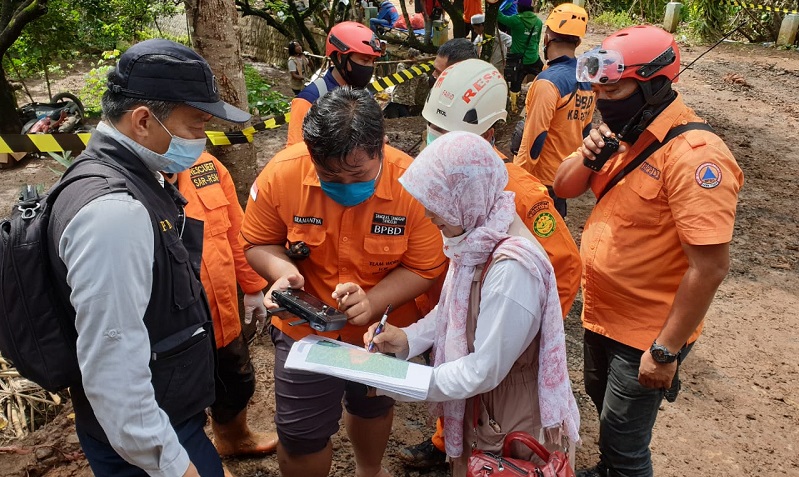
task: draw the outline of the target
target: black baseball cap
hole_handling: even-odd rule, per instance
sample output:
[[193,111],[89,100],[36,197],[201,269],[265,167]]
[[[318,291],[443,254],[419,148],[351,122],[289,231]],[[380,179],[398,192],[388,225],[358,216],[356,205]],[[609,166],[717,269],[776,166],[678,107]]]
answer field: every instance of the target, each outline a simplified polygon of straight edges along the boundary
[[117,77],[115,81],[109,81],[108,86],[109,90],[127,97],[172,102],[180,102],[225,120],[241,124],[251,118],[250,114],[220,99],[216,80],[207,61],[191,49],[178,43],[164,39],[152,39],[135,44],[122,55],[117,65]]

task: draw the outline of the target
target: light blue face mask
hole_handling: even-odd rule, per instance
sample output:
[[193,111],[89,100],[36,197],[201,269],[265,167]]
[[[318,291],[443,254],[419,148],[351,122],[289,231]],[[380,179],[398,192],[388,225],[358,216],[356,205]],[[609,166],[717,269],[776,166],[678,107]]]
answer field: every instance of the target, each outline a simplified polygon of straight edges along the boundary
[[429,145],[436,139],[442,136],[444,133],[438,131],[432,128],[428,124],[427,129],[427,135],[426,142],[427,140],[427,145]]
[[324,181],[320,180],[321,188],[326,195],[336,202],[346,207],[355,206],[367,200],[374,194],[376,180],[382,170],[382,161],[380,167],[374,179],[365,182],[343,183]]
[[152,115],[171,137],[170,144],[167,151],[163,155],[171,162],[162,170],[167,173],[178,173],[187,169],[193,165],[204,151],[206,144],[206,138],[194,139],[187,139],[176,136],[171,133],[155,115]]

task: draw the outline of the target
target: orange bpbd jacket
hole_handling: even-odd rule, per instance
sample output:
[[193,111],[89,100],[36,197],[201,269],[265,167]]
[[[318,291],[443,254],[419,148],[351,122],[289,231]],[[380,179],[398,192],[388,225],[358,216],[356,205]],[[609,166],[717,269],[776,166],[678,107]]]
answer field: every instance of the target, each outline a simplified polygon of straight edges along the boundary
[[[728,148],[717,135],[704,131],[689,131],[677,137],[655,152],[607,193],[595,206],[585,224],[581,242],[583,265],[583,328],[640,350],[647,350],[658,336],[668,318],[678,289],[689,265],[682,245],[712,245],[729,243],[732,239],[739,191],[744,181],[743,173]],[[660,113],[627,151],[614,156],[600,173],[592,174],[590,186],[597,197],[612,177],[655,140],[662,140],[674,126],[702,121],[679,97]],[[695,342],[702,330],[701,323],[687,342]]]
[[234,184],[228,170],[213,156],[206,151],[191,168],[178,174],[177,183],[180,193],[189,201],[184,210],[187,216],[204,222],[204,233],[201,272],[201,280],[207,294],[212,314],[217,349],[227,345],[242,332],[238,307],[237,282],[245,293],[256,293],[266,288],[267,282],[248,265],[238,237],[244,212],[238,202]]
[[[294,263],[305,280],[304,289],[333,307],[337,304],[331,295],[338,283],[356,282],[366,291],[377,285],[396,268],[402,267],[425,279],[435,280],[446,271],[446,261],[440,232],[425,215],[424,209],[397,181],[413,160],[404,153],[388,145],[384,146],[382,173],[376,183],[374,195],[357,206],[345,207],[330,199],[321,188],[318,176],[305,143],[299,143],[285,149],[272,158],[253,184],[239,238],[245,248],[261,245],[283,245],[289,242],[304,241],[311,251],[307,258]],[[271,323],[293,339],[298,340],[309,334],[320,334],[354,344],[363,344],[363,335],[368,327],[349,324],[336,332],[316,332],[306,325],[291,327],[290,322],[274,316]],[[419,319],[430,308],[428,299],[435,296],[432,292],[393,308],[390,322],[397,327],[407,326]]]
[[[506,162],[509,178],[506,190],[515,193],[514,201],[517,214],[547,253],[554,270],[563,317],[566,317],[574,301],[581,282],[582,266],[579,250],[564,220],[556,210],[545,186],[534,176],[515,164]],[[507,158],[499,151],[494,149],[503,160]]]

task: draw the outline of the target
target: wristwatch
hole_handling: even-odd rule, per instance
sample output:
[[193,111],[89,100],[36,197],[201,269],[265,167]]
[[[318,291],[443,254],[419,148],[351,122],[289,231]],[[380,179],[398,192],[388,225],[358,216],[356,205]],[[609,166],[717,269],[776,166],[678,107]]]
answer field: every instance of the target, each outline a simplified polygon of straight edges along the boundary
[[655,341],[650,348],[650,352],[653,358],[656,362],[665,364],[674,362],[677,358],[678,354],[671,353],[665,346],[660,345]]

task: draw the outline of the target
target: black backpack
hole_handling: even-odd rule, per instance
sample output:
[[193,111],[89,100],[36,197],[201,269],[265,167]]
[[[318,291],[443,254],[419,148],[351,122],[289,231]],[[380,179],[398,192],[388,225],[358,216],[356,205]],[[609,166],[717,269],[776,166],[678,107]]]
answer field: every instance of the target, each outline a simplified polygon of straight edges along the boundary
[[[76,351],[75,311],[65,299],[69,292],[67,284],[55,276],[49,255],[48,230],[52,207],[58,195],[70,184],[89,177],[119,177],[118,169],[110,164],[84,160],[79,174],[70,174],[77,163],[66,172],[63,179],[42,197],[28,185],[19,200],[13,207],[11,217],[0,222],[0,354],[13,363],[20,375],[36,383],[48,391],[55,392],[81,381]],[[109,192],[104,191],[92,197],[87,197],[86,203]]]

